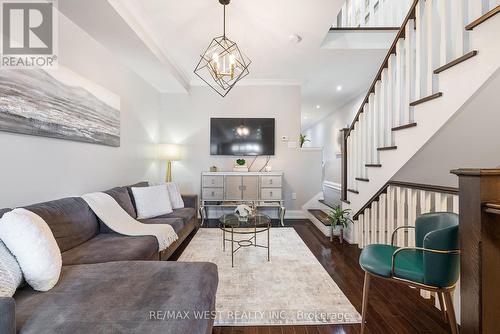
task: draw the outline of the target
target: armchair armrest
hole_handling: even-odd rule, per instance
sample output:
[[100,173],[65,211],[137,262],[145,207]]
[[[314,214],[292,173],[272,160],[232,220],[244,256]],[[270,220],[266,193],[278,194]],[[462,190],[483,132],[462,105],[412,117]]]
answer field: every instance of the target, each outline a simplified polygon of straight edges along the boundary
[[15,302],[13,298],[7,297],[0,297],[0,333],[11,334],[16,334],[16,325],[15,306]]
[[391,241],[391,246],[394,246],[394,238],[396,234],[397,231],[401,229],[415,229],[415,226],[411,226],[407,225],[405,226],[401,226],[397,228],[392,232]]
[[186,195],[181,195],[182,198],[184,202],[185,207],[194,208],[196,211],[198,207],[198,195],[194,194],[188,194]]
[[460,250],[459,249],[449,250],[441,250],[433,249],[418,247],[401,247],[396,250],[392,255],[391,272],[391,277],[394,277],[395,272],[394,271],[395,264],[395,260],[398,254],[399,254],[406,251],[416,251],[414,250],[433,253],[438,254],[460,254]]

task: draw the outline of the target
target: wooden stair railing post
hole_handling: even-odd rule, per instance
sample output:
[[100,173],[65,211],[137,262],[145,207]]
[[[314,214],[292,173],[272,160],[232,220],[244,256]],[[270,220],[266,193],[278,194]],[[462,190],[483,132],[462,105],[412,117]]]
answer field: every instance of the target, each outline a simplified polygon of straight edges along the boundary
[[500,279],[500,214],[486,211],[485,206],[489,203],[500,203],[500,169],[461,169],[451,171],[459,177],[459,199],[461,266],[461,333],[491,333],[498,332],[498,319],[500,319],[500,290],[498,286]]
[[341,198],[343,201],[347,201],[348,178],[347,171],[347,161],[348,157],[347,146],[347,137],[349,129],[345,128],[340,130],[341,134]]

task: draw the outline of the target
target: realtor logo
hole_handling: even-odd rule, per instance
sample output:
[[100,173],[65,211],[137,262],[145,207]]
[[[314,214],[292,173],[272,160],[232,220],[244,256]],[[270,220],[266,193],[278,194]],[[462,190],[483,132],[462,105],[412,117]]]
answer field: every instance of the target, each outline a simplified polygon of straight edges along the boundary
[[2,45],[1,66],[11,68],[53,68],[57,66],[56,45],[56,23],[57,15],[55,11],[55,1],[30,1],[1,0],[2,36]]

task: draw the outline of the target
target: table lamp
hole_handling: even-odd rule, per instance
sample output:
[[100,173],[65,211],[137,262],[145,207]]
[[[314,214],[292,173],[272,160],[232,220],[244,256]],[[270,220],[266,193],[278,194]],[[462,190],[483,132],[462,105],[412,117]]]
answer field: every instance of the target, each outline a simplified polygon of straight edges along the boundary
[[173,144],[158,144],[158,158],[167,162],[166,175],[165,182],[172,182],[172,161],[177,161],[181,160],[181,149],[179,145]]

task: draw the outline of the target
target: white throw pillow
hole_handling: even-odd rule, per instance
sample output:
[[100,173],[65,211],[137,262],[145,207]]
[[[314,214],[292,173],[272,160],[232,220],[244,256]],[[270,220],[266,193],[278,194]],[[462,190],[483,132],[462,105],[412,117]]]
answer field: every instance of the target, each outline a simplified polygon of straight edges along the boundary
[[62,266],[62,259],[60,250],[54,237],[47,223],[39,216],[32,212],[25,209],[19,208],[5,214],[0,221],[0,238],[17,260],[27,283],[34,289],[40,291],[47,291],[53,288],[59,280]]
[[132,191],[134,198],[138,215],[137,219],[146,219],[155,217],[173,212],[167,188],[163,185],[157,185],[159,186],[139,187],[132,187]]
[[0,297],[12,297],[22,282],[22,272],[20,267],[17,261],[1,240],[0,242]]
[[184,202],[182,198],[178,184],[172,182],[170,183],[166,183],[170,199],[170,202],[173,209],[179,209],[184,208]]

